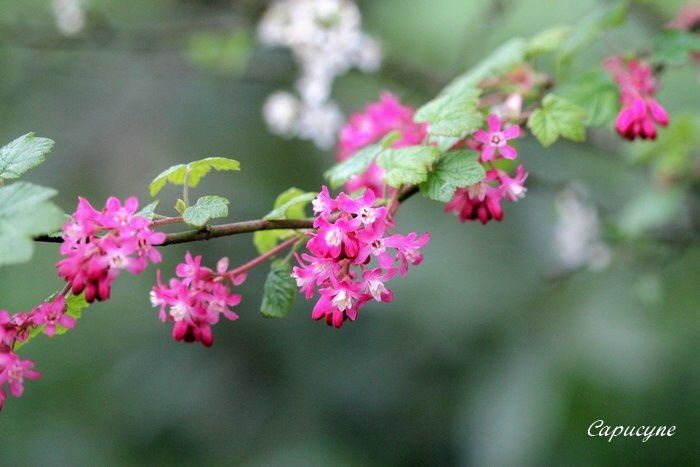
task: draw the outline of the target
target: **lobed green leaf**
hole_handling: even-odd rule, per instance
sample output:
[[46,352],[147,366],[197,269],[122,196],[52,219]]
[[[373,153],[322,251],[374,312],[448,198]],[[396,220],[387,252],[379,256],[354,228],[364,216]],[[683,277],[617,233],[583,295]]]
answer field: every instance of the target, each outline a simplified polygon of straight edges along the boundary
[[59,228],[65,221],[64,213],[48,199],[56,195],[56,190],[24,182],[18,182],[11,185],[0,187],[0,265],[13,264],[25,262],[30,260],[34,250],[33,237],[44,234],[48,234]]
[[577,142],[581,142],[585,140],[585,129],[584,122],[587,117],[585,110],[565,99],[549,93],[543,100],[541,107],[535,110],[528,119],[527,125],[543,146],[550,146],[561,136]]
[[446,94],[439,96],[418,109],[414,117],[415,122],[429,122],[429,134],[432,136],[462,139],[473,132],[481,126],[483,119],[481,112],[477,108],[481,91],[476,88],[468,88],[456,95]]
[[652,60],[657,63],[678,64],[686,62],[690,54],[695,53],[700,53],[700,38],[697,34],[686,31],[673,29],[664,31],[655,37],[653,41],[653,47]]
[[37,137],[32,133],[28,133],[18,138],[6,145],[0,148],[0,179],[15,179],[30,169],[39,165],[45,160],[45,155],[50,152],[54,145],[54,141],[47,138]]
[[612,124],[619,109],[619,91],[611,76],[602,69],[593,69],[584,73],[570,85],[564,87],[560,92],[563,97],[582,108],[586,112],[587,116],[583,123],[587,126],[608,126]]
[[452,198],[456,189],[475,184],[483,180],[486,174],[484,168],[478,161],[478,156],[473,151],[459,150],[446,152],[434,165],[432,170],[428,175],[426,181],[420,185],[421,192],[427,197],[440,202],[449,202]]
[[440,150],[433,146],[418,145],[397,149],[387,149],[381,153],[377,160],[378,165],[385,170],[385,180],[388,185],[397,188],[405,184],[418,184],[423,182],[427,179],[428,170],[432,164],[440,156]]
[[228,209],[229,201],[224,197],[213,195],[209,195],[199,198],[196,204],[185,209],[183,213],[183,220],[188,224],[195,227],[202,227],[208,223],[210,219],[226,217],[228,214]]
[[210,157],[197,161],[191,162],[187,164],[178,164],[167,169],[160,174],[153,180],[149,186],[151,196],[156,196],[165,185],[168,182],[175,185],[184,185],[186,178],[188,186],[192,187],[196,187],[204,176],[205,176],[213,169],[219,171],[240,171],[240,163],[232,159],[221,157]]
[[291,276],[292,268],[288,261],[284,260],[277,260],[271,263],[271,267],[263,288],[263,298],[261,306],[262,315],[268,318],[283,318],[288,315],[297,296],[297,286],[295,281]]

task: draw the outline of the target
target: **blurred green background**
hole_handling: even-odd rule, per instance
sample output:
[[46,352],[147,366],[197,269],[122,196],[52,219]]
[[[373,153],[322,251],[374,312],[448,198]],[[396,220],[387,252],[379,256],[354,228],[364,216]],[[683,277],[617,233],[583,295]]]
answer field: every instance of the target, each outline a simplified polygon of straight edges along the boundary
[[[507,206],[503,223],[461,225],[439,205],[416,196],[401,209],[398,229],[432,232],[424,264],[392,284],[397,298],[390,305],[367,305],[358,321],[336,331],[310,319],[311,305],[299,298],[291,315],[283,321],[266,320],[257,312],[266,268],[254,271],[245,283],[239,321],[218,324],[213,349],[174,342],[147,300],[156,267],[137,277],[122,275],[109,302],[90,307],[74,331],[58,339],[39,338],[21,352],[44,373],[19,400],[9,399],[0,418],[0,465],[228,464],[245,465],[418,465],[639,464],[698,465],[698,308],[700,304],[700,247],[661,247],[641,237],[614,247],[612,264],[605,270],[562,274],[553,244],[556,189],[576,180],[586,185],[602,213],[614,219],[625,215],[638,198],[661,196],[650,180],[647,166],[631,166],[612,130],[604,130],[596,146],[559,143],[545,150],[530,139],[520,143],[521,160],[536,178],[526,199]],[[253,44],[245,71],[235,58],[218,66],[190,60],[207,52],[188,50],[193,33],[252,30],[266,6],[264,1],[202,0],[88,0],[88,30],[72,39],[56,32],[48,0],[0,0],[0,141],[7,142],[28,131],[57,140],[49,160],[25,178],[61,190],[57,202],[71,213],[80,194],[100,206],[109,195],[137,195],[145,205],[149,180],[170,165],[215,154],[241,160],[242,173],[211,175],[206,190],[232,199],[231,219],[253,219],[268,211],[278,193],[290,186],[316,191],[335,156],[306,142],[282,139],[267,133],[260,111],[265,98],[276,89],[291,87],[297,71],[288,53]],[[376,74],[349,73],[335,82],[334,95],[346,113],[363,106],[388,88],[413,106],[427,101],[437,82],[461,72],[506,39],[577,21],[602,2],[529,0],[475,1],[366,0],[360,3],[364,28],[384,43],[385,67]],[[33,263],[0,270],[0,305],[12,311],[28,310],[61,284],[52,266],[58,257],[56,246],[40,245]],[[627,26],[608,36],[622,50],[643,47],[682,3],[658,0],[633,7]],[[249,235],[167,248],[162,266],[168,276],[189,246],[211,265],[224,254],[239,263],[255,256]],[[659,99],[673,115],[700,109],[696,71],[688,67],[668,70]],[[613,425],[677,425],[677,435],[671,438],[605,440],[586,436],[587,426],[600,418]],[[596,44],[580,60],[581,68],[594,64],[610,52]],[[679,224],[680,215],[662,217],[662,227]],[[171,206],[177,196],[171,187],[162,206]],[[641,218],[657,218],[644,205]]]

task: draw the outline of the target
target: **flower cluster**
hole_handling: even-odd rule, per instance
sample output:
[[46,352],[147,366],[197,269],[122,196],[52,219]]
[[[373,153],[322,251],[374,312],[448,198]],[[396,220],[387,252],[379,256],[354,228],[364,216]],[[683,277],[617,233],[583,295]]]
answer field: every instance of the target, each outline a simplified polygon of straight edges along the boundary
[[616,119],[616,129],[620,135],[627,139],[632,140],[639,137],[643,139],[655,139],[657,135],[656,124],[664,126],[668,125],[669,119],[666,111],[653,97],[657,87],[652,68],[648,65],[638,60],[634,59],[628,61],[618,56],[606,58],[605,67],[615,80],[619,88],[622,107]]
[[24,389],[24,379],[38,379],[39,373],[34,368],[34,362],[27,360],[21,360],[14,350],[16,342],[25,343],[33,330],[43,326],[44,333],[50,337],[54,336],[59,328],[70,329],[75,326],[75,318],[67,314],[66,299],[62,293],[52,300],[44,302],[29,312],[23,312],[10,315],[6,310],[0,310],[0,411],[8,393],[4,390],[5,383],[9,388],[9,392],[16,397],[20,397]]
[[307,244],[308,253],[297,255],[299,266],[294,266],[292,276],[309,301],[317,291],[320,297],[313,309],[312,318],[316,320],[324,319],[329,324],[339,329],[347,319],[354,321],[357,317],[358,309],[369,301],[390,302],[394,296],[385,284],[397,274],[406,275],[409,264],[419,265],[423,258],[419,250],[429,242],[429,234],[418,235],[414,232],[407,235],[389,234],[394,221],[386,207],[374,207],[375,197],[373,190],[366,190],[360,198],[354,199],[341,192],[337,198],[332,198],[325,185],[313,203],[314,212],[317,216],[314,222],[315,230]]
[[180,263],[176,269],[177,278],[172,278],[166,285],[162,282],[159,270],[158,274],[157,285],[152,288],[150,299],[154,307],[160,307],[160,321],[174,323],[172,335],[176,341],[193,342],[197,341],[208,347],[212,345],[213,341],[211,326],[218,323],[221,315],[234,322],[239,316],[230,309],[241,302],[241,294],[231,293],[231,286],[239,286],[247,276],[228,270],[229,264],[228,258],[222,258],[218,262],[215,270],[201,266],[202,256],[193,257],[187,251],[184,263]]
[[500,221],[503,217],[503,211],[501,205],[503,199],[514,202],[524,197],[527,191],[524,185],[528,175],[523,166],[519,165],[514,177],[509,176],[506,171],[493,167],[492,163],[502,158],[512,160],[517,159],[517,151],[507,142],[520,136],[520,128],[516,123],[503,128],[503,121],[495,114],[491,114],[488,120],[488,130],[477,130],[472,137],[464,143],[467,147],[480,153],[480,162],[486,167],[486,176],[482,181],[467,187],[457,189],[453,198],[445,207],[445,212],[454,212],[462,223],[471,220],[479,220],[483,225],[493,219]]
[[77,209],[70,220],[63,226],[63,241],[60,251],[64,258],[57,263],[58,274],[68,282],[74,295],[78,295],[84,292],[87,302],[109,299],[112,284],[123,268],[133,274],[139,274],[144,270],[149,262],[157,263],[161,261],[161,254],[153,247],[165,241],[165,233],[150,230],[148,218],[136,214],[138,207],[138,200],[132,197],[126,200],[123,206],[116,197],[110,197],[103,210],[97,211],[85,198],[80,198]]
[[[341,130],[337,158],[341,161],[353,156],[361,148],[376,142],[392,131],[398,131],[400,135],[392,146],[398,148],[419,144],[425,139],[427,132],[427,124],[418,124],[413,121],[415,110],[410,107],[402,105],[398,99],[390,93],[384,91],[379,101],[369,104],[364,110],[351,116],[347,124]],[[377,164],[372,163],[364,173],[353,177],[346,183],[345,187],[350,193],[363,188],[373,190],[376,196],[381,196],[384,185],[384,171]]]
[[333,80],[355,66],[366,73],[375,70],[380,66],[381,56],[379,43],[361,31],[361,17],[358,7],[350,0],[283,0],[273,3],[263,17],[258,28],[259,37],[265,45],[289,47],[300,68],[301,75],[296,84],[300,99],[288,92],[279,92],[270,96],[263,109],[265,119],[272,132],[287,136],[296,136],[312,140],[321,148],[331,147],[344,118],[338,107],[330,98]]

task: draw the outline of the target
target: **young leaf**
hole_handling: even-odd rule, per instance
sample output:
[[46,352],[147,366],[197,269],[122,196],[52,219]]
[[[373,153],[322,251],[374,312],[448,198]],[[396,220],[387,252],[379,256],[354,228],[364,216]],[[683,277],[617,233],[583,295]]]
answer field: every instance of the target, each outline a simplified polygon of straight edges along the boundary
[[396,149],[388,149],[382,152],[377,161],[378,165],[386,171],[385,180],[388,185],[397,188],[404,184],[417,184],[425,181],[427,177],[428,169],[440,154],[440,150],[433,146],[424,146],[419,145]]
[[587,117],[584,121],[585,126],[607,126],[612,124],[619,109],[619,90],[608,73],[601,69],[594,69],[582,74],[575,82],[561,90],[561,96],[581,107],[586,112]]
[[178,164],[167,169],[157,176],[151,183],[149,187],[151,196],[154,196],[165,186],[166,182],[176,185],[183,185],[186,178],[189,187],[195,187],[199,184],[200,180],[212,170],[223,171],[240,170],[240,165],[238,161],[222,157],[210,157],[197,161],[191,162],[187,164]]
[[288,315],[295,300],[297,295],[297,288],[295,280],[291,276],[292,268],[288,261],[282,260],[277,260],[271,263],[271,268],[264,285],[261,309],[263,316],[270,318],[283,318]]
[[482,180],[486,175],[483,167],[478,161],[478,156],[471,151],[459,150],[446,153],[434,164],[433,169],[428,175],[427,180],[420,185],[421,192],[426,196],[434,200],[444,202],[449,202],[452,198],[456,189],[475,184]]
[[528,126],[543,146],[549,146],[555,142],[560,136],[567,138],[573,141],[581,142],[585,140],[585,131],[584,122],[587,117],[586,112],[581,108],[562,98],[549,93],[543,100],[542,107],[535,110],[530,116],[527,123]]
[[37,137],[32,133],[28,133],[16,139],[10,143],[0,148],[0,179],[15,179],[30,169],[39,165],[45,160],[45,156],[52,148],[54,144],[53,140],[47,138]]
[[184,213],[188,206],[186,204],[184,200],[180,199],[178,199],[175,204],[174,209],[181,215]]
[[[273,210],[263,218],[268,219],[302,219],[306,217],[305,209],[307,204],[316,196],[311,196],[312,194],[296,188],[290,188],[278,196],[274,204]],[[294,235],[295,231],[291,229],[281,229],[279,230],[268,230],[255,232],[253,238],[253,242],[260,255],[276,246],[278,242]]]
[[139,211],[135,214],[138,216],[146,217],[147,219],[152,220],[153,219],[155,214],[155,210],[160,202],[161,201],[157,200],[145,206]]
[[185,209],[183,213],[183,220],[188,224],[195,227],[202,227],[207,224],[210,219],[225,217],[228,215],[228,209],[229,201],[221,196],[209,195],[199,198],[196,204]]
[[65,221],[64,213],[56,206],[48,200],[57,194],[55,190],[24,182],[18,182],[11,185],[0,187],[0,265],[13,264],[29,261],[33,253],[33,236],[51,233],[60,227]]
[[653,51],[652,58],[654,62],[658,63],[679,64],[687,61],[690,53],[700,53],[700,38],[697,34],[686,31],[673,29],[664,31],[655,37],[653,41]]
[[383,138],[379,143],[366,146],[357,151],[355,154],[344,161],[334,166],[323,174],[332,188],[337,188],[343,185],[347,180],[353,176],[363,174],[375,158],[381,151],[391,146],[395,141],[401,137],[401,133],[397,131],[392,131]]
[[429,135],[441,137],[463,138],[472,133],[481,126],[483,118],[477,107],[481,91],[476,88],[468,88],[456,95],[446,94],[439,96],[418,109],[414,117],[415,122],[429,122]]

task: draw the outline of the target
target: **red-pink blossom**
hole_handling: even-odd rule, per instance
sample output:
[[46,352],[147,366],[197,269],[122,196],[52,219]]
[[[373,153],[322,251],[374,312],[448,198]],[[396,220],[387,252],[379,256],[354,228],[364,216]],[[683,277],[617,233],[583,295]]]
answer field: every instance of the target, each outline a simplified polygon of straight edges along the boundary
[[319,298],[313,309],[312,318],[316,320],[325,320],[327,324],[339,328],[347,320],[353,321],[357,318],[359,308],[372,299],[387,302],[393,300],[393,294],[385,285],[399,272],[404,276],[409,264],[417,265],[423,260],[419,250],[429,242],[429,234],[418,235],[414,232],[407,235],[390,234],[393,223],[387,210],[384,206],[375,207],[376,196],[371,189],[358,198],[352,198],[342,193],[335,199],[331,199],[325,186],[319,195],[317,203],[334,207],[330,210],[316,210],[319,214],[313,223],[316,228],[307,244],[308,253],[297,255],[298,266],[294,266],[292,276],[308,301],[318,292]]
[[87,200],[80,198],[77,209],[70,220],[63,227],[63,242],[60,251],[64,258],[57,263],[57,269],[60,276],[70,283],[72,292],[75,296],[84,292],[87,301],[106,300],[110,295],[112,282],[118,277],[120,270],[124,269],[133,274],[140,274],[150,262],[156,263],[161,261],[160,253],[153,247],[165,241],[165,234],[151,230],[147,218],[136,214],[139,202],[133,197],[126,200],[123,205],[116,197],[110,197],[102,211],[97,211]]
[[160,307],[160,320],[173,323],[173,338],[178,341],[193,342],[197,341],[206,346],[211,346],[213,342],[212,325],[218,323],[221,315],[230,320],[237,320],[239,316],[230,309],[241,303],[241,294],[232,293],[231,286],[239,286],[245,279],[245,274],[232,275],[228,268],[229,263],[227,258],[220,259],[215,270],[201,266],[202,256],[193,257],[187,251],[184,263],[180,263],[176,268],[177,279],[170,279],[167,285],[162,282],[159,270],[156,284],[151,291],[151,301],[154,307]]
[[516,124],[510,125],[503,129],[502,128],[503,121],[495,114],[491,114],[488,119],[488,124],[489,132],[479,129],[474,133],[473,138],[477,142],[482,144],[481,151],[481,161],[490,161],[495,159],[499,156],[512,160],[517,157],[517,152],[513,147],[508,145],[508,141],[519,137],[520,133],[520,127]]
[[15,397],[19,397],[23,394],[24,388],[24,378],[34,380],[40,378],[40,373],[34,369],[34,363],[29,360],[22,360],[14,353],[10,351],[0,352],[0,407],[2,406],[2,402],[5,398],[6,394],[3,389],[3,385],[7,384],[10,393]]
[[626,60],[618,56],[614,56],[605,60],[605,67],[618,84],[622,107],[616,119],[615,127],[619,134],[627,139],[632,140],[638,137],[645,139],[655,139],[657,135],[656,123],[665,127],[669,122],[667,111],[653,98],[657,88],[657,83],[650,66],[636,59]]
[[59,326],[66,329],[72,329],[75,325],[75,318],[66,314],[66,301],[65,296],[61,294],[53,300],[49,302],[44,302],[34,310],[32,319],[35,326],[39,326],[43,325],[45,334],[50,337],[54,336]]
[[[371,103],[362,111],[351,116],[347,124],[341,129],[339,141],[337,158],[341,161],[353,156],[359,149],[378,141],[392,131],[397,131],[400,135],[391,145],[395,148],[399,148],[419,144],[425,139],[427,132],[427,125],[415,123],[413,117],[415,112],[413,108],[402,105],[398,99],[390,93],[384,92],[378,102]],[[377,196],[381,196],[384,185],[384,170],[372,162],[364,173],[351,177],[347,182],[345,186],[348,192],[353,192],[363,188],[370,188]]]

